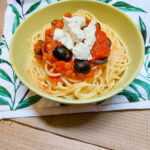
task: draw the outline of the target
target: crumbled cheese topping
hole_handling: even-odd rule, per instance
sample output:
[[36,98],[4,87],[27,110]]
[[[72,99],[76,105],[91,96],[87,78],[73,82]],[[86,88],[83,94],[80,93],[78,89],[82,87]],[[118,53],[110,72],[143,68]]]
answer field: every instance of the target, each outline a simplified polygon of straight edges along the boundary
[[75,16],[71,18],[63,17],[64,19],[64,31],[67,31],[71,34],[73,41],[78,43],[82,41],[85,37],[85,35],[82,29],[81,31],[81,29],[84,25],[85,27],[85,18],[80,17],[76,16]]
[[90,51],[92,48],[96,40],[95,34],[96,30],[95,23],[96,25],[96,21],[94,20],[91,21],[89,25],[82,30],[81,28],[85,26],[86,24],[85,18],[76,16],[70,18],[64,17],[63,16],[64,20],[64,25],[63,29],[55,29],[54,36],[54,40],[57,40],[63,44],[70,50],[72,51],[73,55],[73,59],[87,60],[91,60],[92,58]]
[[81,43],[76,44],[76,46],[74,47],[72,51],[73,53],[73,59],[76,59],[74,58],[81,60],[91,60],[92,58],[91,53],[90,55],[90,50],[89,46],[84,43],[80,42]]
[[89,27],[84,28],[85,37],[85,41],[83,42],[87,43],[85,44],[91,47],[92,48],[96,40],[95,34],[96,30],[95,23],[96,25],[96,21],[94,20],[92,20],[88,26]]
[[71,37],[69,33],[62,31],[64,30],[59,29],[55,29],[54,35],[53,39],[56,40],[60,42],[64,45],[69,49],[73,49],[73,42]]

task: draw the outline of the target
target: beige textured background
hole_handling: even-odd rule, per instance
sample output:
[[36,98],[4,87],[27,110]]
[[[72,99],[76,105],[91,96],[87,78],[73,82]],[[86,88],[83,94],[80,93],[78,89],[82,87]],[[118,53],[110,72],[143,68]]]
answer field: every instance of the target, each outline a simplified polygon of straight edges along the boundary
[[[68,137],[89,143],[99,146],[111,149],[124,150],[150,150],[150,110],[141,110],[139,111],[135,110],[130,111],[107,112],[94,113],[75,114],[55,116],[39,117],[24,118],[12,119],[14,121],[47,131],[56,134]],[[3,23],[3,18],[4,12],[6,5],[5,0],[0,0],[0,34],[1,34]]]

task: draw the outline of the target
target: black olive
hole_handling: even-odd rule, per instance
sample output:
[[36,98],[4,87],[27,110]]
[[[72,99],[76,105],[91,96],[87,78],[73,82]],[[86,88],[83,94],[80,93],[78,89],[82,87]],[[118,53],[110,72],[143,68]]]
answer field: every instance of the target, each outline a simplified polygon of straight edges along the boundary
[[88,27],[86,26],[84,26],[80,29],[83,30],[84,30],[85,27]]
[[109,47],[111,47],[112,43],[110,39],[107,37],[107,38],[109,42]]
[[101,27],[100,23],[96,23],[99,25],[99,29],[100,31]]
[[38,55],[43,55],[42,50],[41,48],[39,51],[35,51],[35,54]]
[[34,47],[34,53],[37,55],[43,55],[42,52],[42,47],[43,41],[42,40],[38,40],[37,43],[38,44],[40,45],[35,49]]
[[74,64],[74,68],[75,72],[79,73],[86,74],[89,72],[90,72],[91,68],[91,66],[88,61],[83,60],[79,60]]
[[52,52],[54,57],[59,60],[69,61],[70,60],[72,56],[72,52],[65,47],[63,46],[58,46],[52,51],[54,52]]
[[104,58],[97,60],[94,61],[94,65],[95,64],[101,65],[104,64],[108,62],[108,57],[104,57]]

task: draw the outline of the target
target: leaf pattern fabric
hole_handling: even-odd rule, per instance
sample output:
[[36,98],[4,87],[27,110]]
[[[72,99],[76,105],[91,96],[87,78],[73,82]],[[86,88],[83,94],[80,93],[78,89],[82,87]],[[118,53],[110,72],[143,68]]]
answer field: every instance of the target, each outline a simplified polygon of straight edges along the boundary
[[139,109],[150,108],[150,6],[149,8],[150,3],[149,0],[137,0],[133,1],[127,0],[96,0],[111,5],[121,10],[133,20],[137,25],[143,37],[145,44],[145,56],[144,60],[143,65],[140,72],[134,81],[125,89],[117,95],[113,97],[108,100],[94,104],[85,105],[79,106],[72,106],[64,104],[60,104],[43,98],[32,92],[26,87],[21,83],[13,71],[9,59],[9,46],[12,36],[21,22],[31,14],[40,8],[50,4],[62,0],[31,0],[33,1],[25,0],[7,0],[8,6],[5,14],[5,18],[3,34],[0,43],[0,119],[4,118],[8,118],[29,116],[52,115],[56,114],[75,113],[79,112],[102,111],[120,110],[127,109]]
[[146,11],[140,8],[136,7],[133,6],[127,3],[122,1],[118,1],[118,2],[111,4],[114,6],[120,9],[125,11],[138,12],[146,12]]

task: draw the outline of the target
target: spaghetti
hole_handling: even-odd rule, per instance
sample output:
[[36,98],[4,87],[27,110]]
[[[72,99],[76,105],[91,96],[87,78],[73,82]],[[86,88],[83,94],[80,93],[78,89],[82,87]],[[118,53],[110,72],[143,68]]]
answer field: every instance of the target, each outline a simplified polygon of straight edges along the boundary
[[[101,30],[106,33],[107,37],[111,40],[111,44],[112,43],[110,52],[107,63],[102,65],[93,65],[91,69],[91,70],[94,74],[92,76],[84,75],[80,78],[67,76],[53,67],[53,65],[51,61],[38,59],[35,56],[34,51],[33,51],[30,62],[29,69],[29,73],[31,76],[34,82],[43,90],[57,97],[62,97],[68,99],[87,99],[95,97],[97,97],[103,93],[104,93],[114,87],[120,80],[126,71],[128,67],[130,60],[130,59],[127,53],[127,48],[123,41],[122,41],[117,33],[108,26],[102,23],[100,23],[101,27]],[[46,37],[45,34],[46,30],[51,28],[51,24],[46,24],[42,30],[42,31],[38,32],[33,35],[32,42],[30,43],[32,51],[33,50],[34,50],[35,43],[40,40],[44,41]],[[87,18],[90,20],[94,20],[97,22],[99,22],[93,15],[88,12],[83,10],[80,10],[73,14],[73,16],[77,16]]]

